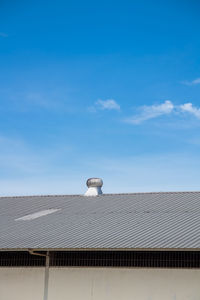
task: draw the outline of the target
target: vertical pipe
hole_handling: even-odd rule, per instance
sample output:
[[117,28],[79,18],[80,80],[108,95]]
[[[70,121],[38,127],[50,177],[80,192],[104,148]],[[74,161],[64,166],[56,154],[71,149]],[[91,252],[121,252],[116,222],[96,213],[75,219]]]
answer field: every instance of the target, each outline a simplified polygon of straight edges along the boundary
[[49,277],[49,250],[46,255],[45,270],[44,285],[44,296],[43,298],[44,300],[48,300],[48,293]]

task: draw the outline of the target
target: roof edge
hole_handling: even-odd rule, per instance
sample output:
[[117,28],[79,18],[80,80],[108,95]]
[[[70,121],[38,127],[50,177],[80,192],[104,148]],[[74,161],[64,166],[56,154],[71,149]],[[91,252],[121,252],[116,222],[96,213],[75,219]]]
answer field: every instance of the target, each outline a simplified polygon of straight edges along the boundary
[[[198,190],[196,191],[166,191],[142,192],[123,193],[105,193],[97,196],[105,197],[104,196],[127,195],[135,195],[152,194],[169,194],[190,193],[200,193],[200,189],[198,192]],[[21,195],[7,196],[0,196],[0,199],[5,198],[26,198],[43,197],[78,197],[83,196],[83,194],[53,194],[41,195],[37,194],[39,195],[25,195],[19,196]]]
[[152,251],[195,251],[200,251],[200,248],[0,248],[0,252],[6,252],[27,251],[31,251],[29,250],[36,251],[87,251],[128,251]]

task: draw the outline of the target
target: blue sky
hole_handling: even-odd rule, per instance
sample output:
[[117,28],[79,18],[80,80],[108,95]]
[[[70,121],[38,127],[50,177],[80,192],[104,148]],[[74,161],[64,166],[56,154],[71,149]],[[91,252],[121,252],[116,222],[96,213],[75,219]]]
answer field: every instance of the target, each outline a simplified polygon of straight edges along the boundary
[[37,1],[9,1],[0,2],[0,195],[55,194],[85,193],[85,182],[88,177],[102,177],[104,181],[104,192],[115,193],[119,192],[195,190],[200,190],[200,42],[199,35],[200,25],[199,12],[200,6],[199,1],[132,1]]

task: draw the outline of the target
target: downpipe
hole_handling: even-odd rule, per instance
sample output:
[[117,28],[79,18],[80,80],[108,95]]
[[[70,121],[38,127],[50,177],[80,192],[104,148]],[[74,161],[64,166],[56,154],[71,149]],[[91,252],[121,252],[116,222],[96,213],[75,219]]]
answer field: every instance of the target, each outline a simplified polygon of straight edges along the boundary
[[45,261],[45,266],[44,283],[44,291],[43,300],[48,300],[48,294],[49,278],[49,261],[50,263],[49,251],[46,252],[46,254],[42,254],[37,252],[34,252],[34,250],[29,250],[29,253],[32,255],[42,256],[46,258]]

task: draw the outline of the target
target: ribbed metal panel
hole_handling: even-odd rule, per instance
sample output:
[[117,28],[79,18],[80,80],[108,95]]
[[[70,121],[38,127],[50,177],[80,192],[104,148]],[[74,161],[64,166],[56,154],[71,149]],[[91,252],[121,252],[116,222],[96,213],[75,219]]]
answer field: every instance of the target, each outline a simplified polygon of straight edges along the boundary
[[[40,249],[134,249],[186,249],[200,249],[200,192],[176,192],[172,193],[151,193],[104,195],[96,197],[72,196],[60,196],[16,197],[0,198],[0,249],[25,249],[29,248]],[[54,213],[31,220],[23,221],[25,220],[14,221],[17,219],[30,214],[34,214],[49,209],[57,209]]]

